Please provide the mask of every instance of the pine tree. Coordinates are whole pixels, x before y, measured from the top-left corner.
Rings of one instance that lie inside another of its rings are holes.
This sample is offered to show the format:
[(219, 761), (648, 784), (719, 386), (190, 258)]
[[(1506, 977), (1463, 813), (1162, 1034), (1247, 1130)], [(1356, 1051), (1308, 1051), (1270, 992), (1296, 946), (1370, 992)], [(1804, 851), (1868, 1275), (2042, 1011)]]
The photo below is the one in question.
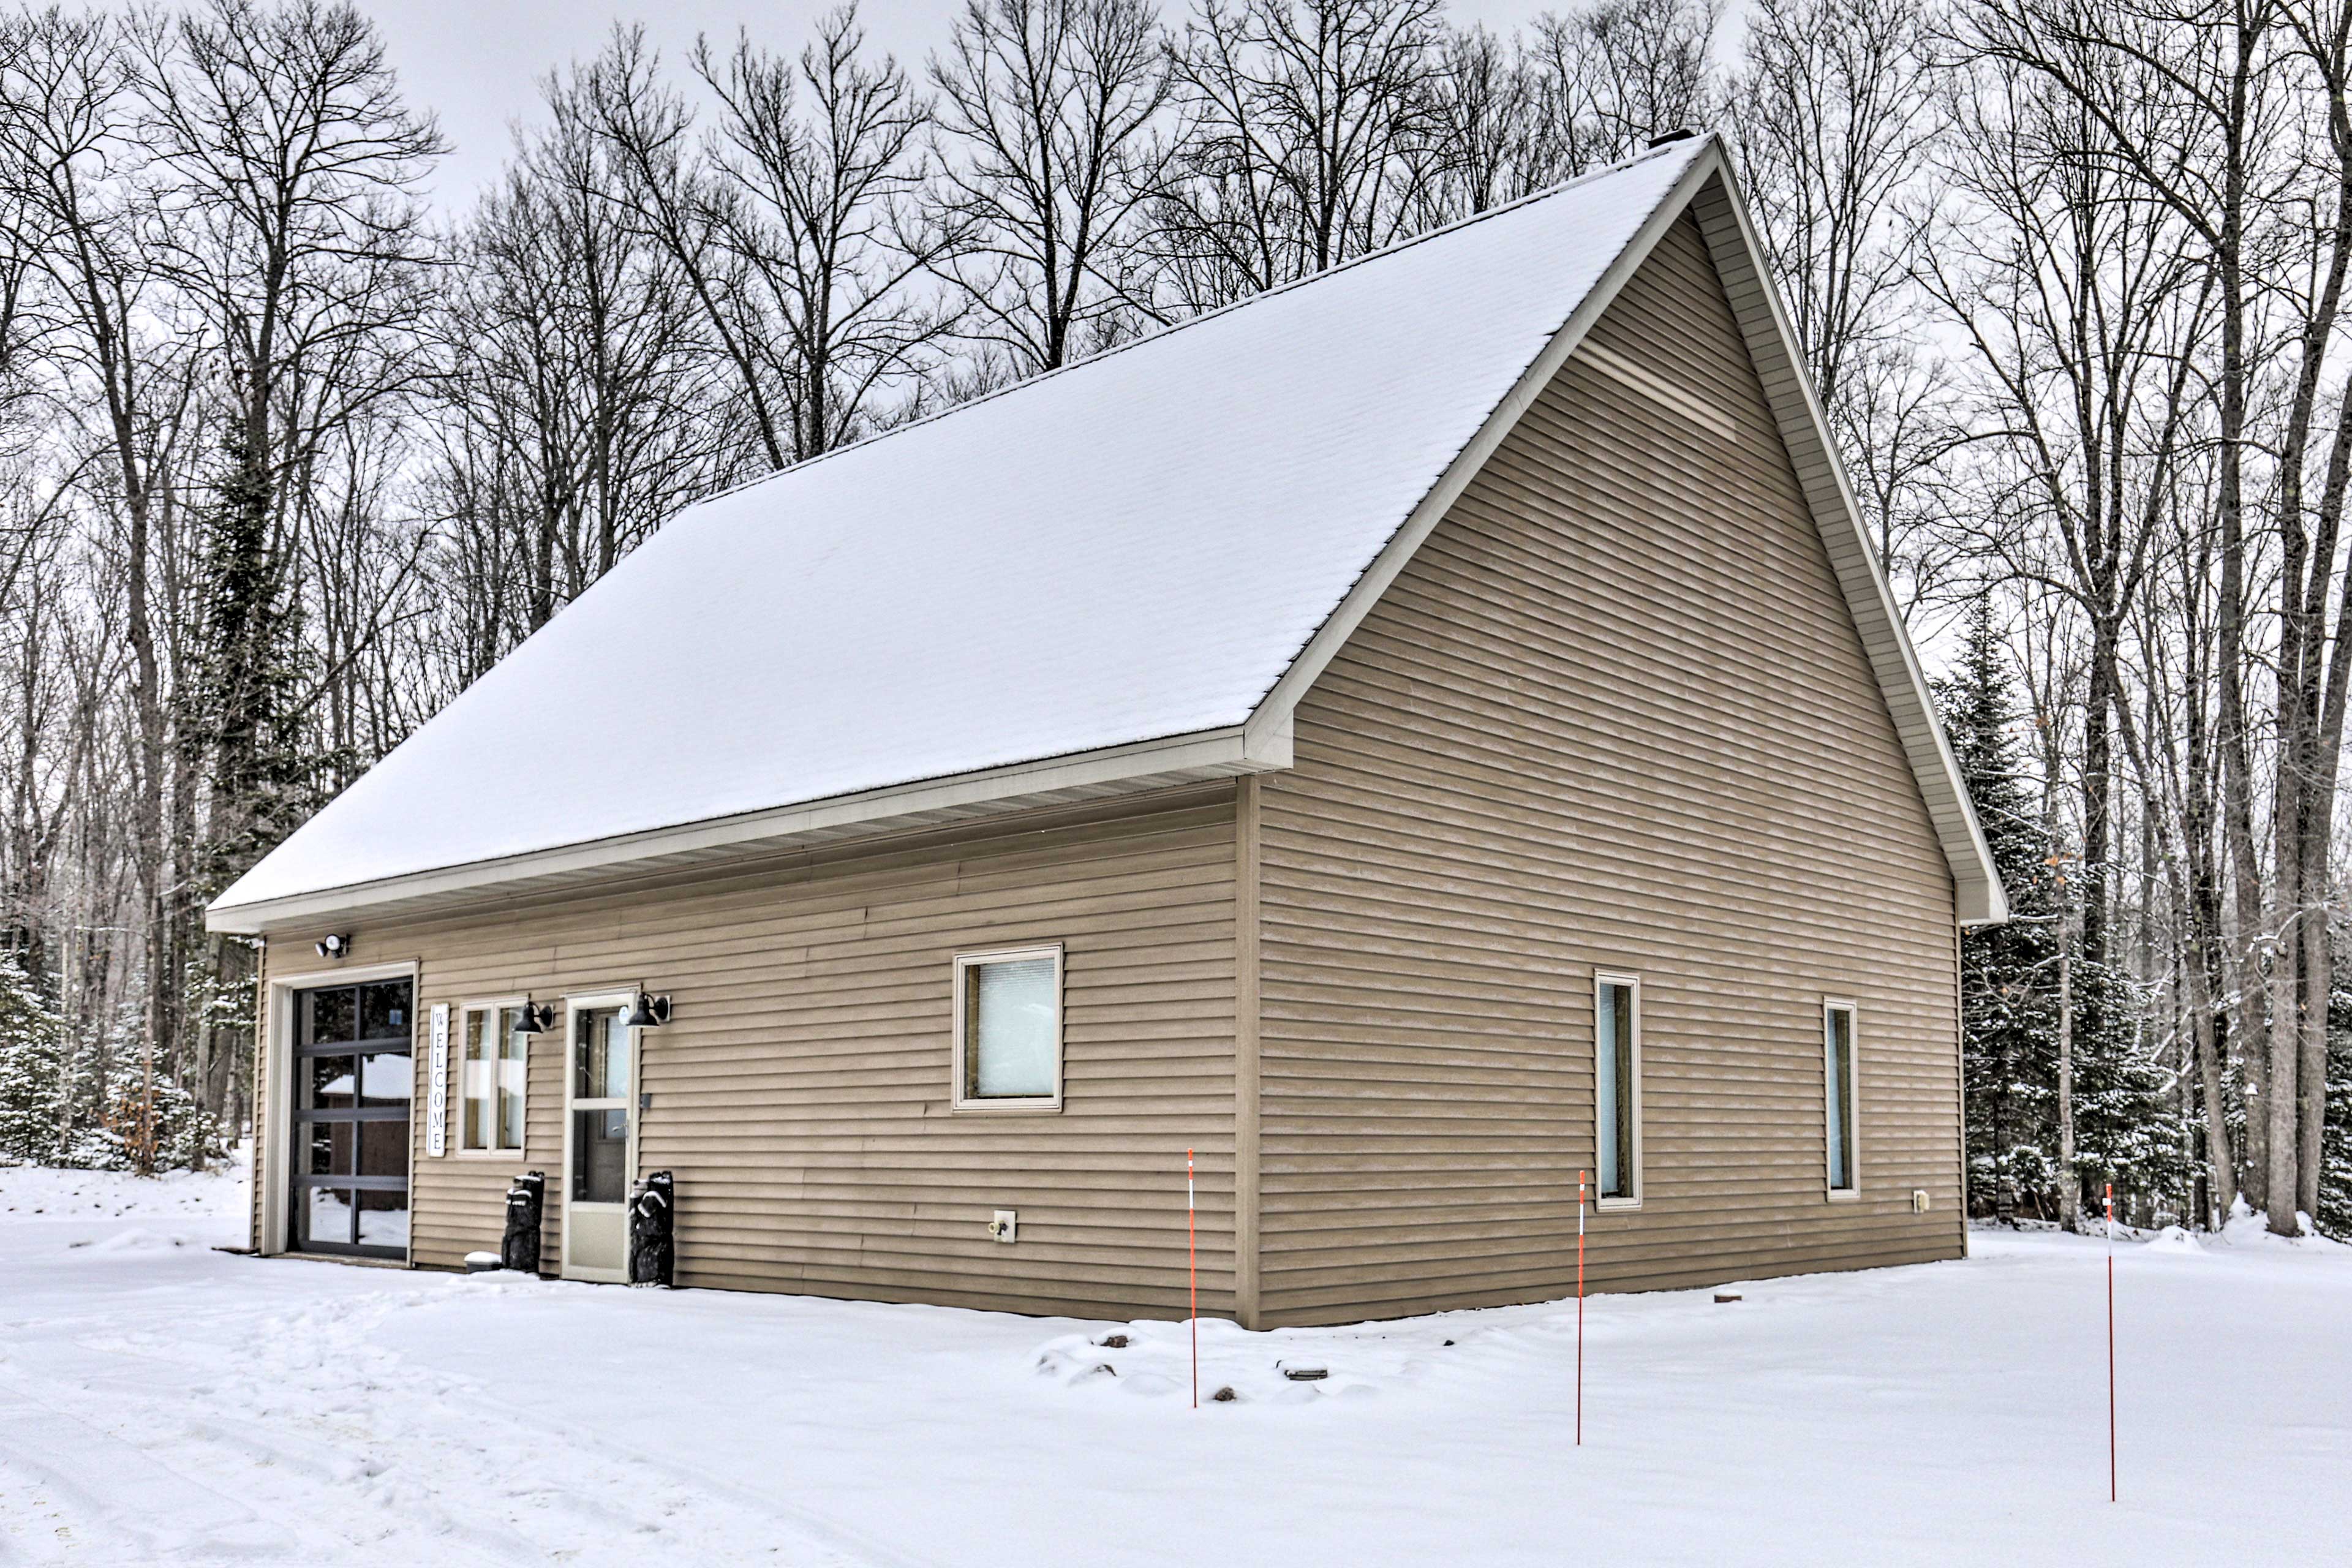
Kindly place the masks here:
[[(287, 837), (323, 803), (341, 760), (311, 741), (303, 712), (302, 618), (278, 530), (279, 497), (267, 457), (237, 424), (223, 447), (223, 461), (205, 518), (200, 561), (201, 650), (184, 728), (198, 751), (212, 789), (206, 837), (187, 889), (193, 907), (219, 892)], [(210, 1004), (221, 994), (249, 993), (256, 960), (248, 943), (219, 937), (203, 946), (184, 966), (178, 1012), (191, 1026), (172, 1061), (142, 1064), (134, 1115), (117, 1106), (108, 1121), (131, 1150), (139, 1168), (197, 1160), (218, 1140), (209, 1114), (193, 1122), (175, 1105), (181, 1068), (193, 1061), (196, 1074), (235, 1050), (241, 1025), (218, 1026)]]
[(72, 1077), (68, 1060), (66, 1026), (53, 1004), (25, 973), (15, 953), (0, 951), (0, 1160), (37, 1163), (55, 1163), (62, 1151), (69, 1121)]
[(1964, 934), (1961, 952), (1965, 1100), (1969, 1212), (1981, 1215), (2026, 1209), (2050, 1218), (2057, 1213), (2061, 1184), (2071, 1179), (2085, 1195), (2110, 1180), (2122, 1191), (2169, 1194), (2185, 1179), (2186, 1141), (2165, 1091), (2164, 1073), (2135, 1025), (2145, 1010), (2127, 977), (2070, 951), (2065, 979), (2071, 991), (2074, 1170), (2062, 1170), (2058, 1121), (2060, 958), (2070, 889), (2040, 800), (2021, 764), (2011, 677), (1984, 599), (1972, 606), (1958, 668), (1937, 688), (1946, 730), (2009, 898), (2011, 921)]
[(2315, 1225), (2324, 1233), (2340, 1240), (2352, 1241), (2352, 991), (2338, 989), (2333, 993), (2329, 1012), (2329, 1049), (2318, 1212), (2314, 1216)]
[(2038, 801), (2024, 774), (2014, 733), (2017, 718), (2009, 677), (1984, 600), (1972, 607), (1962, 657), (1953, 677), (1938, 685), (1946, 730), (2009, 899), (2012, 919), (2007, 924), (1966, 931), (1961, 945), (1964, 1083), (1969, 1212), (2007, 1215), (2021, 1204), (2042, 1211), (2055, 1190), (2057, 978), (2059, 885)]
[(2151, 1196), (2179, 1208), (2193, 1175), (2188, 1129), (2168, 1090), (2168, 1072), (2140, 1022), (2153, 1014), (2152, 1000), (2135, 981), (2114, 967), (2090, 964), (2076, 960), (2077, 1027), (2074, 1054), (2075, 1172), (2086, 1214), (2098, 1212), (2102, 1184), (2114, 1183), (2119, 1218), (2126, 1194)]
[(209, 751), (214, 828), (202, 891), (215, 892), (285, 837), (316, 805), (323, 770), (304, 742), (300, 720), (300, 626), (282, 552), (275, 539), (275, 495), (267, 461), (235, 435), (224, 445), (225, 460), (205, 520), (202, 561), (203, 658), (191, 730)]

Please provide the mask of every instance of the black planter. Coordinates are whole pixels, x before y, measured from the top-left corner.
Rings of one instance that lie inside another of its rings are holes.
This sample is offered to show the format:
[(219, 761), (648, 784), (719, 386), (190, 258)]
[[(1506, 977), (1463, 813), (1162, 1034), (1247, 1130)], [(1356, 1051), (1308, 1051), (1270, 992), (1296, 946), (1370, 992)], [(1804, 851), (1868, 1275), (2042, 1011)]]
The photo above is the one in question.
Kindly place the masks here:
[(669, 1288), (673, 1285), (675, 1200), (673, 1173), (665, 1171), (652, 1173), (633, 1190), (629, 1210), (628, 1278), (631, 1284)]
[(533, 1171), (517, 1178), (507, 1194), (505, 1228), (500, 1251), (502, 1268), (535, 1274), (540, 1270), (541, 1245), (546, 1177), (543, 1173)]

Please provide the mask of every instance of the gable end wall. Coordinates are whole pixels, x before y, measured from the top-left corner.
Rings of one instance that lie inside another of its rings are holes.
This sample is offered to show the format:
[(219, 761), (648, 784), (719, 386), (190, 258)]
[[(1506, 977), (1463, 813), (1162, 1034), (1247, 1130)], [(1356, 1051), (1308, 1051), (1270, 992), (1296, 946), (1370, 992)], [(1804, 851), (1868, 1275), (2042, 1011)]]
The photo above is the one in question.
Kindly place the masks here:
[[(1638, 973), (1643, 989), (1644, 1204), (1590, 1219), (1589, 1284), (1641, 1289), (1960, 1254), (1954, 887), (1945, 857), (1697, 227), (1678, 220), (1587, 340), (1721, 411), (1731, 439), (1576, 356), (1558, 375), (1298, 706), (1296, 769), (1258, 781), (1260, 1315), (1266, 1323), (1326, 1321), (1556, 1297), (1574, 1289), (1577, 1172), (1593, 1164), (1592, 977), (1596, 967)], [(1820, 1008), (1826, 995), (1860, 1003), (1861, 1198), (1826, 1198)]]

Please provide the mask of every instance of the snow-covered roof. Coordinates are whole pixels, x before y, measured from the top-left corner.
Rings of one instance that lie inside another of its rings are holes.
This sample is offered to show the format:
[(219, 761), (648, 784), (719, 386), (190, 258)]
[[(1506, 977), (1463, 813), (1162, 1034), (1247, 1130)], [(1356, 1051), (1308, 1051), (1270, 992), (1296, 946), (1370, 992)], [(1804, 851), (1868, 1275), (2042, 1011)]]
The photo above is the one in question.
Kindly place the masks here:
[(1268, 698), (1474, 447), (1574, 318), (1722, 161), (1714, 139), (1689, 140), (745, 486), (685, 510), (228, 889), (210, 911), (216, 928), (255, 930), (290, 918), (838, 826), (1137, 779), (1205, 776), (1287, 763), (1287, 723), (1268, 722)]

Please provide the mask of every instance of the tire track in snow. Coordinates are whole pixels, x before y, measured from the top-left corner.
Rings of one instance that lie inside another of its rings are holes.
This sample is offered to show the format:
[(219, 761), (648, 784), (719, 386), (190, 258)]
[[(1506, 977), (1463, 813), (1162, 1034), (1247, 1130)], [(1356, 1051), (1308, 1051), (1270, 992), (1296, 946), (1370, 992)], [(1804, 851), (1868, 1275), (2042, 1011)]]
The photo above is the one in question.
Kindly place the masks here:
[[(428, 1292), (408, 1289), (320, 1300), (256, 1324), (247, 1312), (152, 1315), (117, 1311), (38, 1324), (51, 1398), (89, 1410), (89, 1418), (44, 1404), (59, 1417), (141, 1434), (206, 1481), (173, 1469), (181, 1486), (225, 1500), (220, 1486), (264, 1501), (278, 1520), (320, 1516), (332, 1528), (299, 1531), (285, 1547), (315, 1561), (321, 1546), (363, 1559), (447, 1559), (455, 1547), (467, 1563), (641, 1561), (656, 1552), (700, 1564), (789, 1562), (811, 1568), (929, 1568), (813, 1512), (614, 1441), (604, 1428), (543, 1420), (540, 1412), (488, 1411), (480, 1384), (413, 1363), (374, 1342), (374, 1331), (394, 1314), (435, 1303)], [(90, 1530), (108, 1529), (103, 1498), (59, 1486), (62, 1509)], [(135, 1534), (124, 1537), (127, 1563), (171, 1556)], [(142, 1442), (116, 1436), (119, 1450), (163, 1469)], [(238, 1556), (279, 1554), (258, 1539)]]
[[(0, 1394), (0, 1471), (9, 1475), (58, 1521), (48, 1527), (46, 1555), (57, 1561), (150, 1563), (166, 1560), (283, 1558), (301, 1555), (320, 1543), (289, 1527), (156, 1458), (135, 1442), (22, 1390), (19, 1378), (10, 1373)], [(107, 1500), (126, 1490), (141, 1498), (141, 1512), (128, 1518)]]

